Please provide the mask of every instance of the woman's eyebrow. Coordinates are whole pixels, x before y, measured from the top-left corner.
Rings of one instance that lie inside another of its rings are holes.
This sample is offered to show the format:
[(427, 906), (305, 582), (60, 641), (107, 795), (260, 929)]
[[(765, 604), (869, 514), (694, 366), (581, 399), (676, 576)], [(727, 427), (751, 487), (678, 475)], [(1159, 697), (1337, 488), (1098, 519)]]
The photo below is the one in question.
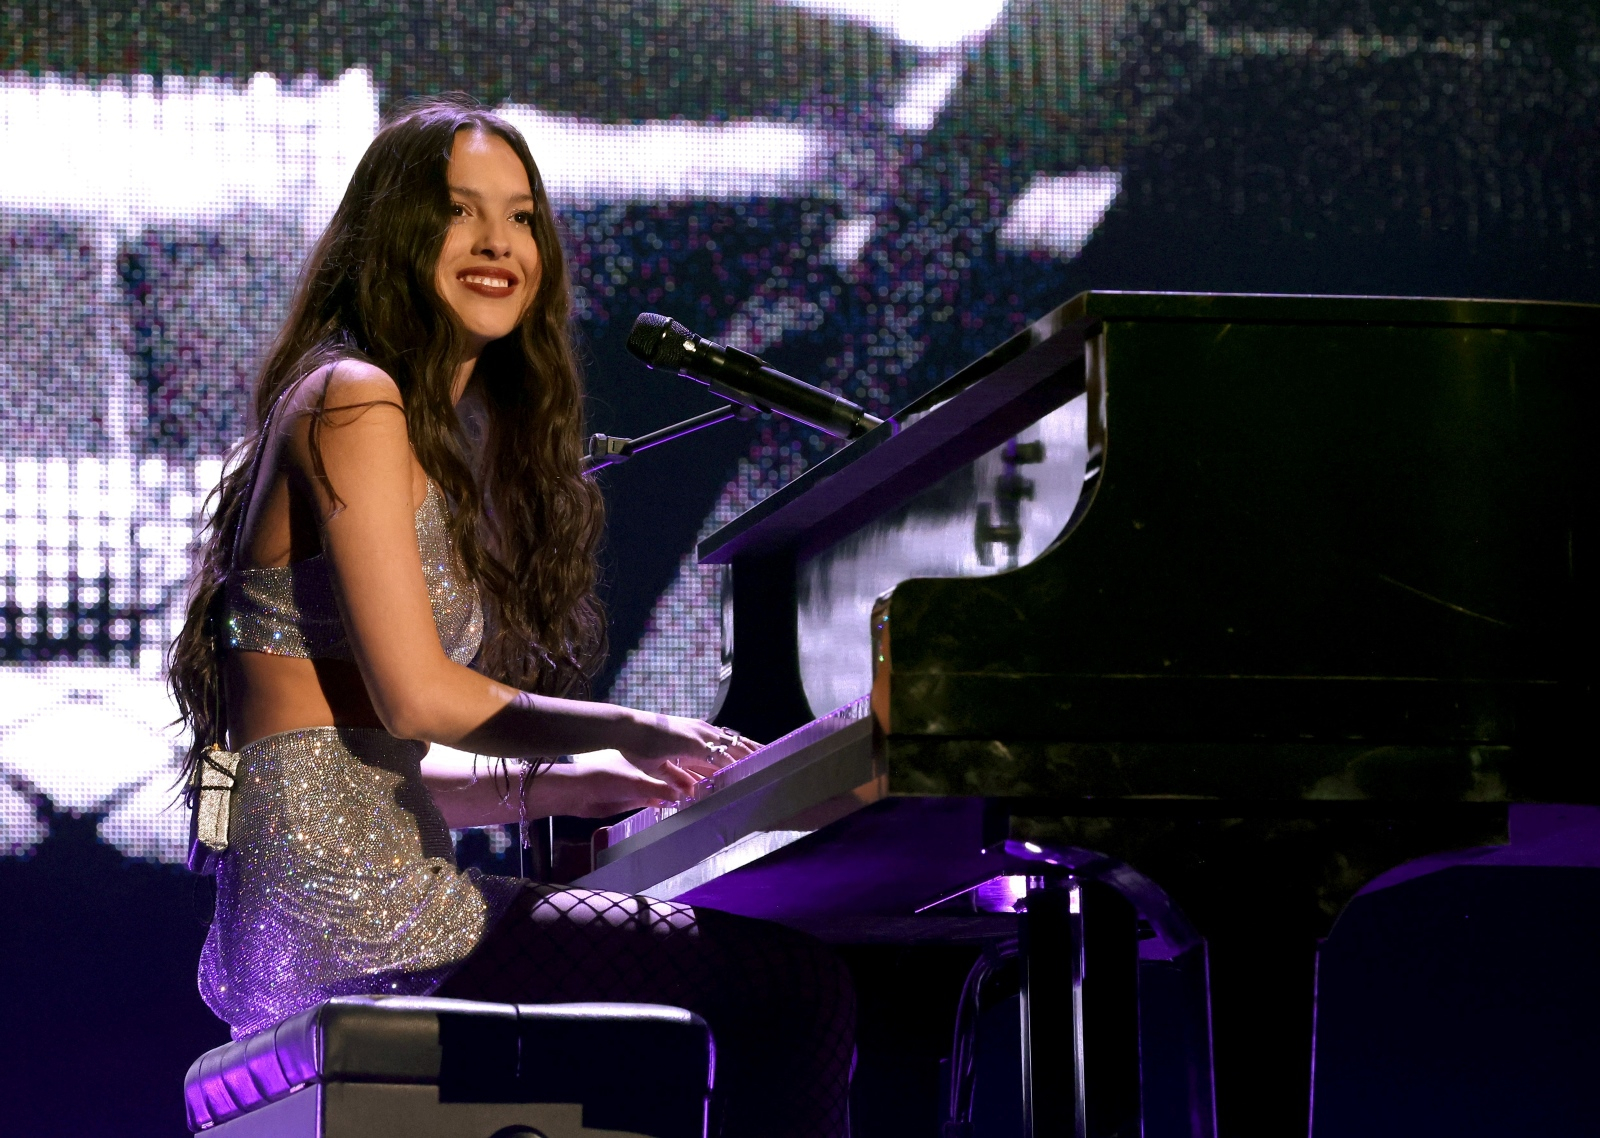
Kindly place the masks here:
[[(466, 186), (449, 185), (449, 191), (454, 195), (471, 198), (482, 202), (486, 196), (479, 191)], [(531, 193), (524, 193), (511, 196), (510, 202), (525, 202), (532, 203), (535, 199)]]

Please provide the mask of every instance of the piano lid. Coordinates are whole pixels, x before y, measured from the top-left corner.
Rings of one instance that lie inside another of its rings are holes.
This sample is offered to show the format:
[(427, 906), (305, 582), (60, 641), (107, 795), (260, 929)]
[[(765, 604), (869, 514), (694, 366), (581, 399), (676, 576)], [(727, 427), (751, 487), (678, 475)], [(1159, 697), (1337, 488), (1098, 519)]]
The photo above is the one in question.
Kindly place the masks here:
[(825, 547), (1002, 443), (1016, 431), (1065, 401), (1039, 391), (1082, 354), (1085, 336), (1104, 320), (1233, 324), (1353, 325), (1514, 329), (1521, 332), (1593, 333), (1600, 324), (1600, 306), (1537, 301), (1093, 291), (1078, 294), (890, 417), (883, 425), (844, 447), (698, 543), (702, 564), (726, 564), (741, 556), (793, 551), (805, 556)]
[[(915, 569), (886, 602), (890, 667), (880, 669), (874, 699), (893, 757), (911, 738), (1108, 746), (1106, 771), (1119, 772), (1118, 748), (1271, 745), (1503, 747), (1565, 739), (1592, 699), (1597, 608), (1592, 570), (1596, 465), (1580, 425), (1592, 421), (1600, 371), (1600, 307), (1533, 302), (1371, 298), (1084, 293), (908, 407), (898, 436), (884, 428), (835, 455), (701, 543), (703, 560), (799, 565), (789, 604), (791, 629), (805, 601), (805, 573), (924, 493), (1086, 392), (1084, 474), (1095, 481), (1073, 508), (1069, 534), (1015, 569), (976, 579)], [(777, 652), (752, 680), (755, 699), (785, 684)], [(1120, 793), (1183, 792), (1128, 784)], [(842, 700), (831, 690), (815, 699), (824, 708)], [(934, 779), (932, 751), (919, 778)], [(734, 686), (750, 661), (735, 661)]]
[(1406, 778), (1422, 768), (1421, 749), (1441, 746), (1458, 795), (1544, 794), (1526, 780), (1513, 792), (1486, 748), (1513, 748), (1518, 780), (1534, 779), (1536, 751), (1550, 786), (1571, 785), (1559, 773), (1592, 708), (1597, 605), (1594, 571), (1596, 455), (1585, 434), (1600, 393), (1600, 307), (1536, 303), (1283, 297), (1092, 298), (1090, 403), (1103, 405), (1102, 463), (1093, 501), (1067, 539), (1027, 566), (981, 582), (915, 578), (898, 584), (881, 615), (888, 630), (873, 700), (890, 740), (892, 786), (917, 769), (968, 778), (963, 741), (1011, 740), (1093, 793), (1212, 794), (1216, 747), (1307, 745), (1357, 749), (1368, 772), (1304, 787), (1322, 797), (1402, 795), (1379, 750), (1407, 747)]

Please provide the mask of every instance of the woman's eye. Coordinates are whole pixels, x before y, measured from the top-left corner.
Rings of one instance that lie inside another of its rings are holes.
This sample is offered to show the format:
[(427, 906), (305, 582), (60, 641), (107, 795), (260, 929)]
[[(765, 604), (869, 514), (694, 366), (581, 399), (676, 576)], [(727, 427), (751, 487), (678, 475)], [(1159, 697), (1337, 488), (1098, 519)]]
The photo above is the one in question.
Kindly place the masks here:
[(531, 226), (533, 223), (533, 216), (531, 212), (521, 211), (513, 215), (513, 221), (519, 224)]
[(450, 208), (450, 213), (452, 217), (462, 217), (466, 216), (467, 211), (465, 206), (458, 202), (452, 202)]

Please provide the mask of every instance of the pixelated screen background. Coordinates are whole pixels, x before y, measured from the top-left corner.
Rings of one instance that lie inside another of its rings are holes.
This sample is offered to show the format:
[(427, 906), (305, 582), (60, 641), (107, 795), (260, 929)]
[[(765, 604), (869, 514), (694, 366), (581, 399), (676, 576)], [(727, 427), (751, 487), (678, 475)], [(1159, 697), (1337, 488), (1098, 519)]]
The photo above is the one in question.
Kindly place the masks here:
[[(633, 436), (716, 405), (703, 388), (644, 370), (622, 348), (636, 314), (657, 311), (885, 414), (1087, 287), (1600, 299), (1596, 246), (1600, 6), (1589, 0), (712, 0), (393, 0), (389, 3), (18, 0), (0, 11), (0, 862), (43, 858), (55, 838), (115, 863), (178, 863), (185, 822), (170, 806), (177, 740), (161, 677), (162, 651), (179, 618), (198, 510), (247, 424), (247, 390), (307, 252), (384, 113), (412, 97), (459, 89), (496, 108), (526, 133), (568, 235), (594, 430)], [(723, 425), (604, 474), (611, 521), (605, 563), (612, 652), (595, 694), (655, 710), (707, 714), (718, 680), (720, 570), (696, 566), (692, 543), (833, 449), (833, 442), (780, 420)]]
[[(713, 404), (692, 384), (647, 372), (620, 350), (637, 313), (658, 310), (884, 414), (1085, 286), (1596, 298), (1596, 81), (1600, 50), (1593, 4), (1049, 0), (435, 4), (61, 4), (7, 7), (0, 89), (0, 321), (0, 851), (26, 856), (60, 812), (98, 817), (98, 835), (129, 857), (178, 860), (182, 823), (167, 807), (176, 741), (160, 676), (163, 647), (179, 619), (197, 512), (247, 425), (247, 390), (303, 259), (385, 111), (417, 95), (464, 89), (526, 132), (570, 240), (594, 429), (633, 436)], [(706, 715), (716, 694), (720, 569), (696, 567), (691, 543), (829, 451), (832, 442), (782, 421), (723, 426), (604, 476), (612, 517), (606, 564), (613, 650), (596, 694), (651, 709)]]

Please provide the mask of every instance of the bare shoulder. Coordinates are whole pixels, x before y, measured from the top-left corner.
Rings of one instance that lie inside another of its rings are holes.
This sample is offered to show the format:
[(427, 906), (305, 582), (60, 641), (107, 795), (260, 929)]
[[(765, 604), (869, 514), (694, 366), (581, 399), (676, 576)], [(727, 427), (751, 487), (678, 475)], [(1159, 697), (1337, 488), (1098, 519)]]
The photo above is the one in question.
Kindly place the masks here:
[(411, 449), (399, 385), (381, 368), (358, 360), (344, 360), (308, 375), (292, 393), (280, 429), (286, 445), (287, 473), (313, 496), (324, 520), (342, 511), (344, 507), (395, 494), (415, 505), (426, 494), (426, 481)]
[(320, 368), (305, 377), (288, 397), (278, 430), (287, 440), (296, 457), (320, 467), (323, 456), (353, 447), (359, 451), (399, 449), (409, 456), (410, 450), (403, 399), (396, 382), (382, 368), (361, 360), (343, 360)]
[(323, 413), (364, 410), (387, 407), (403, 414), (404, 402), (397, 384), (389, 374), (377, 365), (357, 359), (346, 359), (320, 368), (303, 382), (293, 398), (296, 410), (304, 412), (318, 411)]

